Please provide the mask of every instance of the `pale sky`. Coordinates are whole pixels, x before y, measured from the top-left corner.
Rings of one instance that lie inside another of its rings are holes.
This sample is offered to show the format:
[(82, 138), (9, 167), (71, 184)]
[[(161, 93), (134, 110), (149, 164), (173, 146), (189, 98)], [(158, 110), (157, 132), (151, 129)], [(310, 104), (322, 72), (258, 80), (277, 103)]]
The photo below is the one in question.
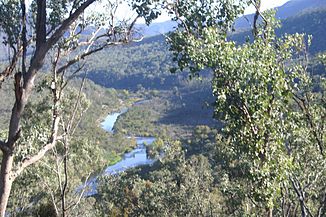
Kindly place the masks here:
[[(284, 4), (290, 0), (262, 0), (262, 10), (264, 10), (280, 6)], [(249, 7), (245, 12), (245, 14), (255, 13), (253, 12), (255, 12), (255, 8), (252, 6), (253, 7)]]
[[(118, 9), (117, 13), (121, 20), (122, 19), (127, 19), (131, 17), (135, 17), (136, 16), (135, 12), (130, 11), (128, 4), (127, 6), (127, 1), (120, 1), (122, 4)], [(291, 0), (262, 0), (262, 10), (264, 10), (280, 6), (289, 1)], [(167, 14), (168, 13), (164, 13), (154, 22), (163, 22), (171, 19), (170, 18)], [(255, 13), (255, 10), (253, 6), (246, 9), (245, 14)], [(95, 3), (94, 7), (90, 7), (98, 11), (102, 11), (103, 9), (100, 5), (96, 4)], [(32, 0), (26, 0), (28, 6), (31, 1)], [(145, 22), (140, 20), (139, 23), (143, 23)]]
[[(262, 10), (264, 10), (280, 6), (284, 4), (290, 0), (262, 0)], [(169, 17), (166, 13), (164, 14), (163, 14), (154, 22), (163, 22), (171, 19)], [(122, 14), (126, 16), (130, 15), (130, 13), (127, 13), (126, 10), (127, 7), (121, 7), (119, 12), (121, 12), (118, 14)], [(253, 6), (246, 9), (245, 14), (255, 13), (255, 8)]]

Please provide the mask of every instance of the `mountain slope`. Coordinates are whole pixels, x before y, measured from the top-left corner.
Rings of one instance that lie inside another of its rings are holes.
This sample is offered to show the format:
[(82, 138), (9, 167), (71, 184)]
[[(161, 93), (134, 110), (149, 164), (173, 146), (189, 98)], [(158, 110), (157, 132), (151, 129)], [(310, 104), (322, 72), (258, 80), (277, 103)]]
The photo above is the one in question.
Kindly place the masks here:
[[(295, 16), (301, 13), (307, 12), (309, 10), (313, 10), (313, 9), (326, 7), (326, 0), (292, 0), (279, 7), (275, 8), (276, 10), (276, 18), (281, 20)], [(237, 29), (245, 29), (250, 28), (250, 22), (249, 24), (247, 20), (252, 21), (254, 17), (254, 14), (250, 14), (242, 17), (236, 20), (235, 27)]]
[[(295, 16), (308, 10), (319, 8), (326, 8), (326, 0), (292, 0), (275, 9), (277, 10), (276, 15), (277, 19), (285, 19), (290, 17)], [(165, 34), (170, 31), (172, 31), (176, 24), (174, 21), (164, 21), (166, 22), (154, 23), (149, 26), (143, 24), (139, 24), (137, 27), (141, 29), (146, 37), (148, 37), (160, 34)], [(235, 29), (247, 29), (251, 27), (250, 23), (248, 23), (248, 19), (251, 23), (255, 14), (251, 14), (240, 17), (236, 20), (235, 25)]]
[[(309, 50), (310, 54), (317, 54), (315, 53), (326, 51), (326, 37), (325, 39), (326, 29), (325, 27), (326, 23), (326, 8), (322, 8), (320, 9), (308, 10), (293, 17), (291, 17), (282, 21), (282, 27), (276, 30), (277, 35), (282, 35), (286, 33), (290, 34), (299, 33), (305, 33), (313, 36), (312, 44)], [(230, 39), (238, 42), (239, 43), (243, 43), (248, 39), (252, 40), (252, 34), (251, 30), (247, 30), (239, 33), (236, 33), (230, 36)]]

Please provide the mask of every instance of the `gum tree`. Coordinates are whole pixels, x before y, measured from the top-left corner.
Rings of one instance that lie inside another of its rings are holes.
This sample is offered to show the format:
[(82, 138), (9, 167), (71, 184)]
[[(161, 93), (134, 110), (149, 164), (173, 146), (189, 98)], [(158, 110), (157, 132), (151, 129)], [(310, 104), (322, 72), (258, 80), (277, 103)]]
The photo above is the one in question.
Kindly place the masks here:
[[(186, 68), (190, 69), (191, 75), (198, 75), (200, 70), (210, 68), (213, 72), (212, 88), (215, 98), (215, 117), (225, 123), (221, 131), (220, 144), (217, 144), (219, 159), (225, 174), (221, 179), (221, 187), (229, 201), (228, 211), (230, 214), (251, 215), (284, 216), (288, 215), (315, 216), (324, 216), (326, 211), (325, 202), (326, 198), (325, 183), (326, 165), (325, 150), (325, 117), (326, 113), (325, 102), (325, 77), (319, 76), (312, 73), (308, 51), (311, 38), (302, 34), (287, 35), (280, 37), (275, 36), (274, 29), (280, 25), (274, 18), (272, 12), (260, 13), (260, 1), (251, 1), (257, 10), (253, 23), (253, 41), (240, 45), (228, 40), (227, 33), (231, 29), (233, 20), (238, 13), (237, 6), (232, 5), (232, 1), (220, 1), (226, 5), (219, 5), (214, 1), (183, 1), (180, 8), (176, 8), (176, 18), (179, 22), (179, 27), (176, 32), (172, 33), (169, 39), (174, 56), (181, 70)], [(317, 83), (319, 87), (317, 92), (313, 89)], [(238, 195), (235, 203), (234, 195)], [(213, 8), (214, 3), (219, 6)]]
[[(49, 126), (49, 133), (41, 147), (20, 160), (16, 159), (17, 151), (21, 144), (24, 130), (21, 125), (25, 108), (33, 93), (34, 84), (39, 72), (45, 64), (52, 50), (66, 39), (70, 40), (69, 47), (73, 50), (72, 55), (61, 61), (57, 70), (57, 74), (63, 73), (70, 67), (92, 54), (111, 45), (127, 43), (135, 38), (134, 23), (141, 17), (145, 18), (146, 22), (150, 23), (159, 14), (155, 4), (149, 1), (130, 1), (129, 4), (137, 13), (136, 17), (129, 20), (117, 20), (115, 14), (118, 1), (103, 1), (109, 5), (110, 10), (90, 16), (88, 20), (84, 19), (89, 15), (86, 10), (99, 1), (93, 0), (69, 0), (65, 1), (49, 0), (35, 0), (28, 4), (23, 0), (2, 0), (0, 4), (0, 29), (2, 37), (2, 42), (7, 51), (8, 64), (0, 71), (0, 85), (6, 80), (13, 78), (15, 101), (13, 105), (8, 130), (7, 138), (0, 140), (0, 146), (2, 153), (2, 157), (0, 177), (0, 215), (4, 216), (13, 181), (27, 168), (42, 159), (48, 151), (52, 149), (58, 141), (64, 138), (64, 132), (60, 131), (61, 115), (58, 111), (59, 100), (53, 100), (52, 116)], [(93, 31), (92, 35), (87, 35), (87, 31)], [(57, 92), (55, 84), (52, 91)], [(67, 37), (72, 31), (73, 37)]]

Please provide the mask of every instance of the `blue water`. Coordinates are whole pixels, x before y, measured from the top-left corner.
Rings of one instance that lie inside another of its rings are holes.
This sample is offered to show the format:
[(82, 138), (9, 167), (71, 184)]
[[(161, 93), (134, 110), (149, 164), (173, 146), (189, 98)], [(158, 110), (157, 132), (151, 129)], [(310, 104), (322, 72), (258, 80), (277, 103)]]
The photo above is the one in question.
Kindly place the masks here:
[[(155, 141), (155, 137), (135, 137), (137, 145), (137, 147), (130, 152), (126, 153), (122, 158), (122, 160), (117, 163), (106, 168), (102, 175), (113, 175), (124, 171), (128, 169), (143, 165), (149, 165), (155, 162), (155, 160), (148, 157), (146, 151), (146, 145), (151, 145)], [(119, 116), (127, 111), (127, 109), (123, 109), (120, 113), (114, 113), (107, 116), (105, 120), (101, 124), (102, 128), (107, 131), (113, 133), (114, 124)], [(86, 196), (91, 196), (97, 194), (96, 185), (97, 187), (97, 181), (98, 177), (93, 177), (88, 181), (86, 185), (89, 189), (83, 194)], [(84, 186), (80, 186), (76, 191), (80, 191)]]
[(125, 154), (124, 155), (122, 160), (115, 164), (106, 168), (104, 174), (114, 174), (125, 171), (126, 169), (131, 168), (142, 165), (146, 165), (154, 163), (154, 160), (149, 158), (147, 156), (145, 144), (148, 145), (152, 144), (155, 140), (155, 138), (151, 137), (135, 137), (138, 146), (133, 150), (132, 151)]
[(128, 111), (126, 110), (128, 109), (124, 109), (120, 112), (116, 112), (111, 114), (107, 116), (103, 122), (101, 123), (101, 127), (105, 130), (109, 132), (113, 133), (113, 131), (114, 125), (117, 120), (118, 117), (122, 114)]

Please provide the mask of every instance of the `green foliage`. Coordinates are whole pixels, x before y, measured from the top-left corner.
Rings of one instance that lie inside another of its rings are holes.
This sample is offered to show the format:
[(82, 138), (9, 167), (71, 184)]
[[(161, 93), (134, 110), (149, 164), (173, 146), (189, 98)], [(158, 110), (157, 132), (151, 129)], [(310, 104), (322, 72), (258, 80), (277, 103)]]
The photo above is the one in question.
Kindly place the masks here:
[(9, 45), (11, 46), (15, 44), (19, 41), (20, 33), (20, 29), (19, 29), (21, 18), (20, 20), (21, 15), (20, 8), (20, 1), (16, 0), (8, 0), (10, 1), (4, 0), (6, 1), (2, 0), (0, 2), (0, 15), (1, 13), (0, 20), (0, 32), (4, 31), (6, 34), (7, 32), (6, 37), (3, 37), (3, 44), (5, 45)]
[[(106, 87), (136, 91), (142, 89), (141, 87), (148, 89), (168, 90), (172, 85), (178, 85), (182, 82), (182, 77), (170, 74), (169, 70), (172, 64), (171, 54), (169, 53), (163, 36), (159, 36), (152, 38), (145, 38), (142, 42), (134, 43), (129, 46), (119, 46), (100, 52), (95, 56), (90, 57), (90, 61), (87, 67), (88, 74), (88, 78), (96, 83)], [(107, 56), (110, 56), (110, 60), (107, 62)]]
[[(175, 17), (174, 19), (179, 22), (178, 27), (174, 32), (170, 33), (169, 37), (170, 51), (172, 51), (174, 58), (172, 59), (178, 63), (178, 68), (172, 69), (174, 72), (178, 69), (182, 70), (186, 69), (190, 69), (190, 76), (198, 76), (198, 71), (204, 69), (203, 65), (193, 63), (191, 53), (194, 53), (198, 48), (195, 41), (194, 42), (193, 37), (200, 37), (208, 33), (207, 30), (211, 27), (218, 27), (219, 37), (225, 37), (228, 31), (231, 29), (233, 22), (237, 16), (243, 12), (245, 6), (248, 4), (247, 1), (242, 1), (238, 2), (226, 0), (220, 1), (204, 1), (191, 0), (183, 2), (177, 5)], [(206, 37), (207, 43), (216, 39), (214, 38)]]
[(196, 156), (186, 159), (183, 151), (181, 149), (179, 142), (170, 143), (169, 147), (166, 151), (166, 158), (160, 165), (160, 169), (150, 172), (146, 178), (133, 174), (133, 172), (116, 176), (110, 176), (103, 179), (99, 188), (100, 193), (97, 198), (97, 203), (101, 212), (99, 215), (104, 216), (165, 216), (202, 216), (217, 215), (219, 208), (213, 205), (218, 194), (213, 187), (213, 180), (211, 166), (206, 158), (201, 155)]
[[(107, 166), (115, 163), (121, 159), (120, 155), (136, 145), (135, 141), (131, 141), (120, 135), (111, 136), (106, 132), (100, 128), (100, 123), (108, 113), (125, 106), (129, 104), (129, 94), (125, 91), (118, 91), (110, 89), (104, 89), (88, 81), (84, 86), (84, 92), (76, 114), (76, 119), (81, 119), (80, 123), (69, 143), (68, 173), (69, 181), (66, 199), (71, 204), (78, 201), (79, 196), (76, 192), (76, 188), (83, 185), (88, 177), (95, 175)], [(8, 212), (18, 216), (48, 216), (45, 211), (55, 214), (54, 206), (60, 207), (60, 176), (61, 182), (64, 173), (63, 168), (64, 144), (59, 142), (57, 146), (39, 163), (32, 166), (27, 169), (22, 176), (17, 179), (13, 187), (13, 192), (8, 209)], [(52, 90), (48, 87), (52, 84), (46, 75), (43, 80), (37, 83), (36, 91), (33, 98), (26, 108), (23, 118), (23, 129), (21, 143), (22, 145), (18, 147), (16, 157), (17, 162), (30, 154), (34, 153), (47, 142), (50, 131), (48, 123), (51, 121), (52, 113), (51, 99), (47, 93)], [(65, 121), (70, 119), (78, 93), (76, 89), (80, 87), (81, 82), (78, 78), (71, 81), (66, 92), (64, 92), (65, 97), (60, 107), (61, 112)], [(88, 212), (93, 213), (92, 199), (82, 198), (80, 202), (75, 209), (69, 209), (68, 214), (75, 216), (86, 215)], [(6, 89), (1, 89), (3, 96), (10, 98)], [(4, 131), (0, 136), (5, 139), (5, 133)], [(21, 207), (19, 211), (15, 208)], [(1, 113), (5, 116), (7, 113)]]
[[(182, 31), (176, 32), (177, 36), (187, 41), (186, 45), (173, 40), (171, 48), (175, 50), (175, 54), (186, 58), (186, 63), (181, 57), (181, 69), (188, 66), (194, 73), (208, 66), (215, 72), (212, 84), (214, 94), (216, 98), (215, 107), (215, 117), (225, 123), (220, 139), (222, 146), (216, 152), (227, 153), (221, 163), (225, 170), (225, 179), (220, 183), (230, 183), (225, 185), (225, 195), (239, 195), (238, 202), (232, 212), (242, 214), (258, 214), (266, 211), (281, 214), (287, 207), (291, 207), (297, 198), (303, 198), (304, 202), (300, 204), (304, 212), (319, 213), (318, 207), (323, 207), (323, 200), (318, 199), (325, 193), (321, 183), (326, 181), (323, 177), (325, 173), (325, 124), (324, 117), (326, 112), (325, 107), (324, 88), (319, 92), (313, 92), (314, 77), (308, 72), (307, 44), (312, 40), (301, 34), (287, 35), (281, 38), (275, 37), (274, 29), (277, 24), (270, 13), (265, 13), (268, 23), (267, 28), (259, 28), (259, 34), (252, 43), (247, 43), (239, 45), (232, 41), (227, 41), (224, 33), (218, 25), (204, 28), (200, 35), (192, 34)], [(312, 188), (301, 190), (303, 183), (307, 183)], [(326, 79), (322, 77), (318, 79), (323, 86)], [(283, 208), (280, 203), (283, 199)], [(295, 213), (295, 209), (289, 211)]]

